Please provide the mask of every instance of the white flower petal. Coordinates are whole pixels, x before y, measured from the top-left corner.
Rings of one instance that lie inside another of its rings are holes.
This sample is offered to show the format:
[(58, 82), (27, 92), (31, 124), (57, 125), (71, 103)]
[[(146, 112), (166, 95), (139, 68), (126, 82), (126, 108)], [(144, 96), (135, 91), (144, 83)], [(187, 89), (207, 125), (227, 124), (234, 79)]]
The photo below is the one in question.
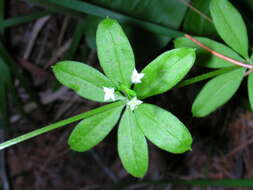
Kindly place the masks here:
[(115, 97), (114, 90), (115, 92), (114, 88), (103, 87), (104, 93), (105, 93), (104, 96), (104, 101), (112, 100), (115, 101)]
[(133, 99), (127, 102), (127, 104), (130, 108), (132, 111), (137, 108), (137, 106), (143, 103), (143, 101), (139, 100), (135, 97)]
[(144, 77), (144, 73), (138, 73), (136, 69), (134, 69), (131, 77), (131, 82), (135, 84), (140, 83), (141, 83), (141, 79)]

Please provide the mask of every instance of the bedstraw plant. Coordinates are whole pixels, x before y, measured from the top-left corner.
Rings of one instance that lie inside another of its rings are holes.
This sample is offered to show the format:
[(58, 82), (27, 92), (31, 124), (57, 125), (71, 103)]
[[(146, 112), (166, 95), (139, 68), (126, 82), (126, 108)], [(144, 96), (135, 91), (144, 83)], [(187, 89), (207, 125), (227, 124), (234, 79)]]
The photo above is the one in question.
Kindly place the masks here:
[(68, 143), (71, 149), (79, 152), (83, 152), (89, 150), (103, 140), (118, 122), (118, 153), (124, 167), (130, 174), (136, 177), (143, 177), (146, 173), (148, 169), (148, 148), (146, 138), (158, 147), (166, 151), (176, 154), (191, 150), (192, 138), (188, 130), (182, 122), (170, 112), (155, 105), (144, 103), (144, 99), (156, 95), (166, 92), (176, 85), (190, 70), (195, 60), (195, 49), (191, 48), (179, 48), (165, 52), (159, 56), (150, 63), (139, 73), (135, 67), (135, 61), (133, 51), (129, 42), (123, 30), (117, 21), (113, 19), (107, 18), (99, 23), (96, 36), (97, 50), (100, 65), (106, 75), (86, 64), (74, 61), (63, 61), (58, 63), (53, 66), (53, 72), (60, 83), (72, 89), (80, 96), (90, 100), (99, 102), (110, 103), (101, 107), (64, 120), (8, 141), (0, 145), (1, 149), (70, 123), (81, 120), (73, 130), (68, 140)]

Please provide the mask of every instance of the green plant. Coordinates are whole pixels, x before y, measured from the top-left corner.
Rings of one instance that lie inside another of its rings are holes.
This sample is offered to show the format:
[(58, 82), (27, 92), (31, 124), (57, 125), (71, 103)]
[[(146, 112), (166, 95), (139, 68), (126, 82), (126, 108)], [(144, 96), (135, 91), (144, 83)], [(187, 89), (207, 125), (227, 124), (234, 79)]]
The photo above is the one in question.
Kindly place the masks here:
[[(173, 114), (155, 105), (143, 103), (142, 99), (166, 92), (178, 83), (188, 72), (191, 68), (195, 60), (195, 50), (192, 48), (181, 48), (168, 51), (159, 56), (144, 68), (140, 74), (135, 70), (135, 64), (134, 55), (130, 44), (122, 29), (116, 20), (106, 18), (98, 26), (96, 39), (98, 55), (100, 63), (105, 75), (93, 68), (83, 63), (72, 61), (62, 61), (53, 66), (53, 70), (56, 77), (62, 84), (74, 90), (78, 95), (91, 100), (99, 102), (115, 102), (96, 109), (48, 126), (41, 129), (9, 141), (0, 145), (3, 148), (75, 121), (83, 119), (75, 128), (71, 134), (68, 141), (70, 148), (76, 151), (82, 152), (90, 149), (103, 140), (117, 123), (119, 120), (118, 139), (118, 151), (124, 168), (131, 174), (136, 177), (143, 177), (147, 171), (148, 167), (148, 151), (146, 138), (160, 148), (173, 153), (182, 153), (191, 149), (192, 138), (189, 132), (182, 122), (177, 119)], [(121, 112), (125, 109), (120, 120)]]
[[(214, 25), (219, 35), (225, 42), (228, 46), (207, 38), (201, 37), (192, 38), (188, 35), (185, 37), (179, 37), (174, 42), (176, 47), (189, 47), (196, 48), (197, 59), (196, 64), (213, 69), (230, 67), (234, 64), (237, 65), (235, 68), (219, 75), (209, 81), (202, 89), (196, 98), (192, 106), (192, 112), (195, 117), (203, 117), (208, 115), (227, 102), (236, 92), (242, 82), (243, 78), (248, 75), (248, 91), (251, 108), (253, 108), (253, 92), (252, 88), (253, 84), (253, 75), (251, 72), (253, 68), (252, 63), (253, 56), (249, 59), (248, 37), (245, 24), (240, 14), (228, 0), (211, 0), (210, 5), (210, 10)], [(249, 71), (245, 70), (249, 69)]]

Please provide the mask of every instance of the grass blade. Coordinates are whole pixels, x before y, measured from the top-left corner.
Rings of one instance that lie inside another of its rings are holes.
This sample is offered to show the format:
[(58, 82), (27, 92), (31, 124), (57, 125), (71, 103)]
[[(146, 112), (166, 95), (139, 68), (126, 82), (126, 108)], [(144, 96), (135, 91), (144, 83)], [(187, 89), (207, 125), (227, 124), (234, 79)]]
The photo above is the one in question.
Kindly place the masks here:
[(204, 187), (229, 187), (233, 188), (246, 187), (252, 187), (253, 185), (253, 179), (217, 179), (219, 180), (211, 179), (196, 179), (190, 180), (176, 179), (173, 179), (169, 180), (160, 180), (154, 181), (150, 180), (136, 181), (131, 181), (119, 182), (118, 184), (114, 185), (109, 185), (105, 187), (105, 189), (116, 190), (120, 190), (127, 187), (138, 184), (139, 185), (143, 184), (144, 185), (161, 185), (165, 184), (178, 185), (197, 186)]
[(3, 30), (3, 28), (13, 27), (19, 25), (38, 19), (42, 17), (50, 15), (52, 13), (49, 11), (39, 11), (41, 12), (36, 12), (29, 15), (15, 17), (13, 18), (6, 19), (2, 22), (4, 23), (0, 25), (0, 29)]

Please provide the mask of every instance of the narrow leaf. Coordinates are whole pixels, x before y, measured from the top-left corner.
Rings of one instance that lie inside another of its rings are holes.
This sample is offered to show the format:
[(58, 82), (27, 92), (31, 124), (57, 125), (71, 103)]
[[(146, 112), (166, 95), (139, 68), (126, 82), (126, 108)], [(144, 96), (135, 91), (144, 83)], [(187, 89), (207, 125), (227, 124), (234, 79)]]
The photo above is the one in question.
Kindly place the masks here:
[(95, 69), (85, 64), (79, 62), (71, 61), (62, 61), (53, 66), (53, 70), (56, 77), (62, 84), (72, 89), (79, 95), (85, 98), (96, 101), (100, 102), (104, 102), (104, 94), (103, 87), (114, 87), (114, 86), (110, 80), (101, 73)]
[(174, 153), (182, 153), (186, 151), (191, 149), (192, 139), (191, 135), (187, 129), (182, 122), (177, 119), (174, 115), (167, 111), (157, 106), (149, 104), (140, 104), (135, 111), (137, 122), (140, 127), (147, 138), (153, 143), (160, 148), (169, 152)]
[(248, 39), (247, 30), (245, 24), (241, 15), (240, 14), (232, 4), (227, 0), (212, 0), (210, 4), (210, 9), (214, 24), (217, 31), (223, 40), (236, 51), (246, 58), (248, 58)]
[[(216, 56), (202, 48), (188, 39), (184, 37), (180, 37), (173, 41), (176, 48), (188, 47), (189, 48), (196, 48), (196, 64), (199, 65), (210, 68), (218, 68), (229, 67), (233, 66), (233, 64)], [(220, 43), (210, 39), (202, 37), (193, 37), (197, 40), (213, 50), (224, 55), (237, 60), (240, 61), (244, 61), (244, 59), (242, 58), (235, 52), (230, 48)]]
[(151, 96), (165, 92), (170, 89), (178, 83), (188, 72), (191, 68), (195, 60), (195, 50), (191, 48), (182, 48), (168, 51), (159, 56), (144, 68), (140, 73), (144, 73), (144, 77), (140, 84), (136, 84), (134, 88), (137, 94), (138, 98), (142, 99)]
[(70, 145), (70, 148), (76, 151), (81, 152), (87, 151), (96, 145), (104, 139), (109, 133), (116, 124), (120, 116), (122, 110), (124, 106), (120, 106), (113, 108), (97, 114), (82, 121), (78, 124), (72, 132), (68, 140), (68, 144)]
[(143, 177), (147, 171), (148, 165), (148, 152), (147, 143), (144, 135), (137, 124), (136, 119), (134, 113), (129, 109), (131, 108), (127, 108), (120, 122), (118, 133), (118, 150), (120, 158), (124, 167), (129, 173), (135, 177)]
[[(249, 73), (248, 80), (248, 85), (247, 83), (248, 91), (249, 101), (251, 110), (253, 111), (253, 73), (251, 73), (250, 75)], [(250, 64), (253, 64), (253, 53), (250, 58)]]
[(251, 73), (248, 77), (248, 85), (247, 83), (248, 88), (248, 92), (250, 107), (252, 111), (253, 109), (253, 73)]
[(239, 87), (243, 78), (245, 70), (244, 68), (239, 68), (237, 69), (229, 72), (216, 77), (208, 82), (202, 89), (195, 100), (194, 101), (192, 108), (192, 112), (195, 117), (202, 117), (206, 116), (211, 113), (224, 104), (233, 96)]
[(40, 18), (46, 16), (50, 15), (52, 13), (49, 11), (38, 11), (40, 12), (31, 13), (30, 15), (20, 16), (15, 17), (6, 19), (4, 20), (3, 25), (0, 26), (0, 28), (5, 27), (5, 28), (10, 27), (12, 27), (24, 24)]

